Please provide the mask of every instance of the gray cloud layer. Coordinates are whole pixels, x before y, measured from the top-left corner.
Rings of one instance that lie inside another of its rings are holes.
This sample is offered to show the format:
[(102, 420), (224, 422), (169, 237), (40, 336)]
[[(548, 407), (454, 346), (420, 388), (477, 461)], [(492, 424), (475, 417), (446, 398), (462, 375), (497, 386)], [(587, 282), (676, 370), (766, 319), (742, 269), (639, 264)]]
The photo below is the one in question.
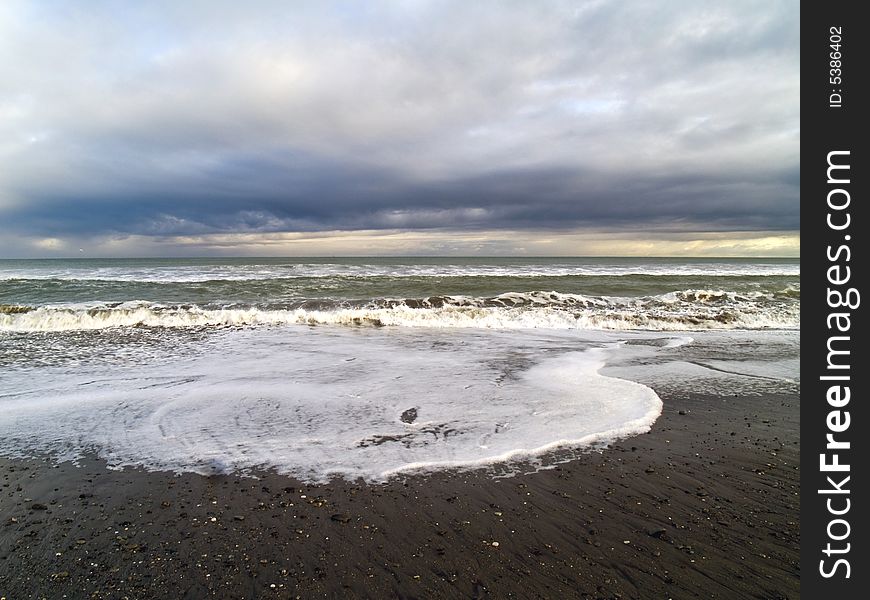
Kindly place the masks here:
[(0, 230), (32, 238), (115, 235), (199, 235), (214, 232), (276, 232), (371, 229), (538, 230), (589, 227), (618, 231), (773, 231), (799, 228), (799, 2), (414, 2), (410, 3), (152, 2), (137, 7), (131, 3), (26, 2), (14, 0), (0, 4)]

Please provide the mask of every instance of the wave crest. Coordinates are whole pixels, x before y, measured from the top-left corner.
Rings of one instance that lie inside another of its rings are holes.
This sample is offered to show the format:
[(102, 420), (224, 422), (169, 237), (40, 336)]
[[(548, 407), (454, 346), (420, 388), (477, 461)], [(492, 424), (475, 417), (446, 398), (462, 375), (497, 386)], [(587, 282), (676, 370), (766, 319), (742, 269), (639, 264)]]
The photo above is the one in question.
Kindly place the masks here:
[(769, 293), (740, 294), (713, 290), (687, 290), (653, 297), (629, 298), (598, 297), (552, 292), (507, 293), (492, 297), (441, 296), (416, 299), (385, 299), (369, 302), (308, 301), (291, 306), (205, 307), (194, 305), (169, 306), (145, 302), (132, 302), (91, 306), (19, 306), (0, 312), (0, 331), (57, 331), (99, 329), (117, 327), (161, 327), (165, 328), (280, 325), (388, 326), (409, 327), (518, 329), (686, 330), (725, 329), (800, 328), (800, 301), (785, 301)]

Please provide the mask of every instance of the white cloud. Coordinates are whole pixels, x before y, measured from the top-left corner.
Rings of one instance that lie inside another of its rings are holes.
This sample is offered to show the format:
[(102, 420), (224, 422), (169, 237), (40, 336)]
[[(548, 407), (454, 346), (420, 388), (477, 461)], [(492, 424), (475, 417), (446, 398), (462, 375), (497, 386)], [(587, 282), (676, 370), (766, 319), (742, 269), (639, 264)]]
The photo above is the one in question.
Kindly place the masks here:
[[(154, 257), (223, 255), (228, 256), (370, 256), (387, 255), (500, 256), (689, 256), (728, 257), (798, 257), (800, 250), (799, 232), (686, 232), (677, 234), (633, 233), (618, 234), (591, 230), (578, 230), (558, 232), (521, 230), (441, 231), (410, 231), (406, 229), (382, 230), (330, 231), (298, 233), (237, 233), (186, 235), (140, 235), (68, 240), (48, 239), (39, 241), (37, 256), (62, 257), (77, 255), (91, 257)], [(0, 255), (12, 257), (34, 256), (33, 247), (27, 248), (27, 241), (12, 237), (0, 243)]]
[[(115, 223), (98, 220), (106, 230), (136, 234), (135, 223), (194, 223), (184, 214), (167, 214), (160, 196), (236, 197), (236, 214), (257, 213), (264, 228), (309, 221), (269, 213), (262, 198), (273, 204), (289, 191), (307, 193), (313, 203), (330, 201), (319, 191), (362, 169), (390, 174), (385, 187), (454, 184), (499, 172), (549, 170), (573, 174), (560, 185), (575, 186), (577, 181), (614, 182), (693, 175), (735, 180), (776, 180), (799, 164), (799, 3), (596, 2), (500, 3), (430, 2), (396, 3), (173, 2), (131, 3), (34, 3), (9, 0), (0, 9), (0, 212), (22, 215), (9, 221), (38, 230), (44, 220), (27, 216), (52, 203), (91, 200), (117, 205)], [(409, 227), (430, 226), (442, 216), (482, 210), (471, 189), (464, 205), (431, 206), (412, 196), (388, 213), (386, 226), (400, 226), (405, 214), (429, 214), (428, 222), (406, 222)], [(779, 193), (758, 199), (759, 206), (787, 200)], [(549, 199), (543, 194), (527, 198), (547, 211)], [(241, 175), (226, 175), (245, 163), (256, 164)], [(697, 197), (698, 206), (723, 200)], [(140, 217), (153, 200), (153, 214)], [(361, 223), (368, 208), (358, 205)], [(367, 180), (368, 192), (381, 184)]]

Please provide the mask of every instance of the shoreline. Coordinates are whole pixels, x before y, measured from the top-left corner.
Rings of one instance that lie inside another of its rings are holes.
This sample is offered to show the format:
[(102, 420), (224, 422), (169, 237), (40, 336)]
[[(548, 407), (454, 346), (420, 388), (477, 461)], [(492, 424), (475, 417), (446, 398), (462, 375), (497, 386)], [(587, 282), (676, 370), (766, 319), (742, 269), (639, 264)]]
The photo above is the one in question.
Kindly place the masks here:
[(792, 394), (732, 397), (660, 394), (665, 408), (651, 430), (538, 472), (495, 479), (485, 469), (402, 476), (382, 485), (337, 481), (322, 485), (305, 484), (287, 476), (261, 472), (258, 477), (183, 475), (134, 469), (110, 471), (96, 458), (73, 464), (0, 458), (0, 595), (10, 598), (49, 597), (54, 598), (253, 597), (548, 598), (799, 598), (799, 395)]

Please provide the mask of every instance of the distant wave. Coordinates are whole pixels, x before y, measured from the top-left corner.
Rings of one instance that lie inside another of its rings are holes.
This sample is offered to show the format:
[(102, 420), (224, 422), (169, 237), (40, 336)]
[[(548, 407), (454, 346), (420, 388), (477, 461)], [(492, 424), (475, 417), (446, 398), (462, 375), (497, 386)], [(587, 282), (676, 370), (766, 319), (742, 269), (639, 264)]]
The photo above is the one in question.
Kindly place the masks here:
[(493, 265), (399, 265), (305, 264), (291, 265), (198, 267), (152, 267), (137, 269), (115, 267), (103, 268), (83, 268), (10, 269), (0, 270), (0, 280), (115, 281), (158, 283), (227, 281), (289, 280), (305, 278), (323, 278), (344, 277), (350, 279), (432, 277), (493, 277), (516, 278), (595, 276), (618, 277), (640, 276), (653, 277), (672, 277), (676, 276), (715, 277), (800, 276), (800, 264), (724, 263), (599, 265), (587, 264), (497, 266)]
[(660, 331), (722, 329), (797, 329), (800, 325), (799, 288), (789, 287), (778, 291), (741, 293), (718, 290), (687, 290), (646, 297), (600, 297), (540, 291), (523, 293), (513, 292), (490, 297), (438, 296), (415, 299), (386, 299), (354, 303), (322, 300), (287, 305), (208, 307), (193, 305), (165, 305), (146, 302), (133, 302), (79, 306), (42, 306), (0, 305), (0, 331), (58, 331), (131, 327), (166, 327), (170, 328), (307, 324), (312, 325), (423, 327), (444, 328), (656, 330)]

